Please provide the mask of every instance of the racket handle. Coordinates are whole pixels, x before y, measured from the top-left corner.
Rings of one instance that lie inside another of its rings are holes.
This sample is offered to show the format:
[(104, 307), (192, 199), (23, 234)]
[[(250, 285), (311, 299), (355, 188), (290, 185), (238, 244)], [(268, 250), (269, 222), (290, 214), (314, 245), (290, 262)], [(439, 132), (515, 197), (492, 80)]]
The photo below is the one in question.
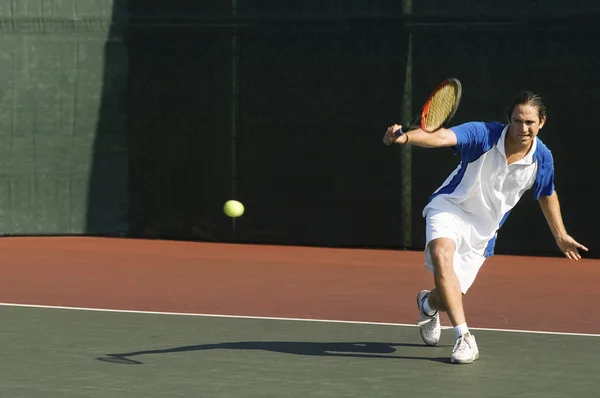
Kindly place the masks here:
[(409, 131), (410, 128), (405, 126), (403, 126), (395, 132), (394, 135), (396, 139), (400, 137), (400, 136), (408, 131)]

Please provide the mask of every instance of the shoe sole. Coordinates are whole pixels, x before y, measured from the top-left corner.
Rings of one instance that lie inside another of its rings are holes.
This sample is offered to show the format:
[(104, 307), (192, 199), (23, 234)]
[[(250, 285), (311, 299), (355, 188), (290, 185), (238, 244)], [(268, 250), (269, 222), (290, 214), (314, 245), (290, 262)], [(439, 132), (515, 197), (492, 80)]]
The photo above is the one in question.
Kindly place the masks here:
[(454, 358), (451, 358), (451, 363), (456, 364), (470, 364), (479, 359), (479, 353), (478, 351), (474, 357), (474, 358), (466, 360), (458, 360)]

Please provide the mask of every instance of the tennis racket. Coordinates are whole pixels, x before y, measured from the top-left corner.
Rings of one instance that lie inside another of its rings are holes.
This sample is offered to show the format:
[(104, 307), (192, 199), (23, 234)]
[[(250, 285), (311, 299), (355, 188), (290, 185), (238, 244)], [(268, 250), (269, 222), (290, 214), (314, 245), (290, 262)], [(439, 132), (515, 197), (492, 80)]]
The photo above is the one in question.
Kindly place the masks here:
[(462, 92), (462, 86), (459, 80), (455, 78), (449, 78), (438, 85), (429, 97), (422, 108), (421, 114), (411, 123), (407, 126), (404, 126), (393, 134), (384, 136), (384, 144), (391, 145), (401, 135), (415, 128), (419, 127), (427, 132), (433, 132), (441, 128), (454, 117), (460, 103)]

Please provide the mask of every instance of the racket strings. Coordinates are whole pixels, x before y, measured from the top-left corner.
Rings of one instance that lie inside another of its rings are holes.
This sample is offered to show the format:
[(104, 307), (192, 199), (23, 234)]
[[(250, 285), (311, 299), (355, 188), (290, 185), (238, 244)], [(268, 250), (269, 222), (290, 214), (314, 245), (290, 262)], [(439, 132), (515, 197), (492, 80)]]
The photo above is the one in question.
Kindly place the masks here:
[(457, 90), (453, 85), (449, 84), (440, 88), (432, 97), (426, 114), (424, 115), (425, 129), (429, 131), (433, 131), (442, 126), (452, 111), (457, 97)]

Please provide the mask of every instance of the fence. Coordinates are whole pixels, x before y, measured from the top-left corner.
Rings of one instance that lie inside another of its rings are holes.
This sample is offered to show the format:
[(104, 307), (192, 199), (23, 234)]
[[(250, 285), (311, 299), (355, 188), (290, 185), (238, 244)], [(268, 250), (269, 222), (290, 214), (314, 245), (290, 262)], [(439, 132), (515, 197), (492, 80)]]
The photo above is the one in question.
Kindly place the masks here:
[[(19, 14), (3, 25), (2, 54), (29, 54), (29, 71), (33, 54), (48, 65), (35, 64), (56, 87), (71, 93), (64, 103), (81, 103), (62, 122), (31, 125), (45, 100), (13, 102), (26, 92), (35, 97), (44, 87), (24, 78), (25, 66), (5, 57), (5, 68), (13, 68), (12, 94), (5, 96), (4, 140), (41, 135), (39, 125), (45, 125), (53, 146), (37, 147), (36, 163), (47, 158), (49, 165), (37, 173), (42, 177), (62, 172), (77, 176), (80, 182), (67, 212), (63, 197), (43, 195), (34, 201), (32, 188), (9, 200), (5, 190), (0, 223), (7, 233), (118, 233), (138, 237), (334, 246), (423, 248), (424, 226), (421, 211), (429, 196), (458, 163), (450, 149), (384, 148), (380, 139), (388, 124), (408, 121), (434, 85), (447, 76), (456, 76), (464, 83), (463, 101), (454, 122), (473, 120), (504, 120), (509, 99), (523, 88), (541, 93), (547, 104), (550, 117), (541, 137), (553, 152), (556, 165), (556, 182), (568, 231), (591, 249), (598, 248), (594, 223), (599, 214), (591, 190), (598, 178), (593, 174), (597, 138), (587, 121), (599, 102), (597, 68), (600, 58), (592, 38), (597, 31), (600, 7), (593, 2), (545, 2), (542, 10), (530, 2), (467, 2), (329, 1), (132, 1), (115, 1), (102, 8), (89, 5), (87, 25), (73, 24), (72, 12), (62, 17), (41, 15), (45, 32), (52, 26), (63, 26), (63, 32), (47, 32), (45, 52), (13, 43), (34, 40), (31, 33), (14, 30), (14, 21), (25, 20)], [(512, 212), (498, 238), (497, 252), (556, 253), (555, 245), (538, 206), (527, 194)], [(64, 47), (76, 37), (81, 42), (68, 48), (66, 58), (79, 60), (70, 79), (50, 68), (56, 58), (49, 46)], [(20, 147), (1, 145), (12, 162), (4, 170), (21, 170), (10, 184), (21, 184), (32, 173)], [(234, 221), (221, 214), (223, 203), (233, 197), (246, 204), (246, 215)], [(94, 50), (105, 49), (86, 64), (80, 52), (94, 40)], [(27, 121), (15, 122), (5, 115), (28, 106)], [(50, 162), (65, 161), (65, 148), (82, 159), (64, 166)], [(85, 133), (84, 150), (74, 150), (75, 136)], [(64, 178), (51, 182), (48, 189), (58, 193)], [(43, 8), (48, 1), (27, 0)], [(57, 104), (46, 113), (54, 118)], [(74, 0), (71, 8), (84, 8)], [(107, 30), (97, 28), (103, 20)]]

